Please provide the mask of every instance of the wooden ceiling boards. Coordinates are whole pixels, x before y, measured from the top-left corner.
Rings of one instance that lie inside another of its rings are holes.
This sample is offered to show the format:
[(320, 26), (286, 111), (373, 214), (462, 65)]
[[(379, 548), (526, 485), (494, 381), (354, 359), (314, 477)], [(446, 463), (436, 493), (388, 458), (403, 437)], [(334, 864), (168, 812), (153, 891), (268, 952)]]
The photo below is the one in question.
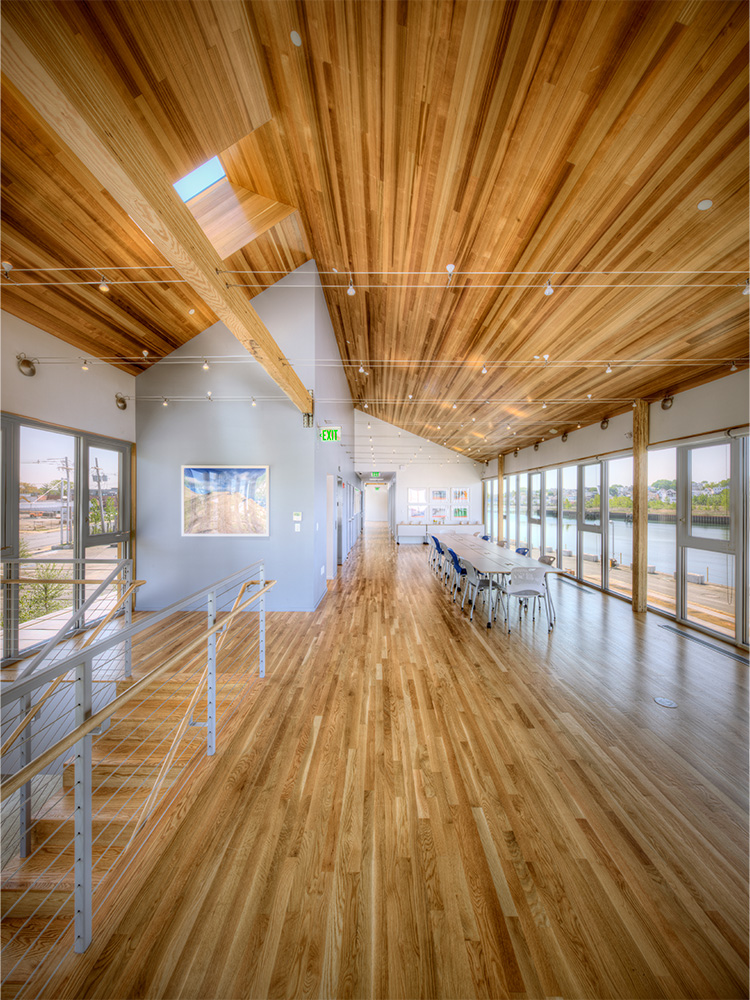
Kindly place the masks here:
[[(90, 73), (134, 104), (155, 151), (149, 170), (171, 181), (218, 152), (231, 183), (296, 210), (229, 258), (248, 298), (312, 255), (317, 262), (355, 405), (382, 419), (481, 459), (629, 408), (635, 398), (653, 399), (747, 366), (748, 189), (747, 4), (724, 2), (597, 2), (593, 3), (302, 2), (126, 3), (48, 5), (82, 43), (77, 58), (95, 60)], [(37, 267), (162, 262), (109, 196), (13, 91), (5, 87), (4, 152), (3, 258)], [(167, 282), (158, 286), (118, 286), (118, 304), (99, 305), (93, 288), (5, 291), (4, 307), (66, 339), (99, 335), (108, 350), (130, 358), (141, 341), (164, 353), (215, 320), (205, 304), (189, 323), (182, 309), (188, 290)], [(56, 38), (43, 38), (35, 50), (41, 61), (62, 55)], [(357, 294), (346, 295), (350, 274)]]

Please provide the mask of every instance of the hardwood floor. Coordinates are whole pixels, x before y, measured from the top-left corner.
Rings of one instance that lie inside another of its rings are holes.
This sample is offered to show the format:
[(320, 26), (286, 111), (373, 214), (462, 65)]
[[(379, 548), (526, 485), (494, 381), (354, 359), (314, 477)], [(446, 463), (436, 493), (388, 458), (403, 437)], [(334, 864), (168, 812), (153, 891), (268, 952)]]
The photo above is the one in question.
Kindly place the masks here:
[[(553, 583), (559, 623), (549, 636), (544, 622), (524, 621), (510, 636), (460, 612), (430, 572), (423, 546), (394, 546), (379, 526), (370, 526), (317, 612), (269, 615), (267, 679), (254, 687), (222, 736), (217, 754), (156, 824), (152, 837), (95, 915), (93, 944), (85, 955), (66, 957), (43, 994), (54, 998), (419, 997), (748, 997), (747, 664), (661, 628), (663, 618), (632, 614), (629, 605), (561, 581)], [(657, 706), (657, 695), (677, 701), (677, 710)]]

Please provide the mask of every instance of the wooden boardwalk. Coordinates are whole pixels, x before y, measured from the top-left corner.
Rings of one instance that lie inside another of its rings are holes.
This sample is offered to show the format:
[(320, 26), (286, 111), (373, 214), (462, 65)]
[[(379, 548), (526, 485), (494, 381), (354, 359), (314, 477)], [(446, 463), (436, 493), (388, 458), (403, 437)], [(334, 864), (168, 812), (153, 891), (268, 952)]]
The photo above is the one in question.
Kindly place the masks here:
[[(43, 995), (62, 998), (472, 997), (659, 998), (748, 997), (747, 665), (664, 629), (657, 615), (633, 615), (628, 604), (561, 581), (552, 582), (559, 623), (549, 636), (544, 622), (524, 621), (511, 635), (468, 620), (429, 571), (423, 546), (394, 546), (380, 526), (370, 527), (316, 613), (269, 615), (268, 678), (255, 686), (223, 735), (217, 754), (155, 825), (154, 834), (95, 915), (93, 944), (86, 955), (66, 957)], [(658, 707), (657, 695), (677, 701), (675, 710)]]

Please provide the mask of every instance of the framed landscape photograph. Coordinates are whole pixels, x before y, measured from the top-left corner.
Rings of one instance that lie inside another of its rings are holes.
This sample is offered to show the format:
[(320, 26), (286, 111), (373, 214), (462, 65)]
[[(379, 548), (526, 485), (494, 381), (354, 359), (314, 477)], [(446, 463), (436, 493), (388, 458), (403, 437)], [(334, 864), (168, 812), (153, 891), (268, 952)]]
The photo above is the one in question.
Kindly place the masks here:
[(415, 504), (409, 503), (408, 508), (408, 514), (409, 520), (421, 521), (425, 521), (427, 517), (427, 508), (426, 504)]
[(454, 520), (467, 519), (468, 517), (468, 507), (464, 506), (454, 506), (453, 509), (452, 516)]
[(433, 524), (440, 524), (445, 523), (448, 517), (449, 509), (447, 505), (436, 505), (431, 507), (431, 520)]
[(407, 498), (409, 504), (423, 504), (427, 503), (427, 488), (409, 488)]
[(436, 503), (447, 503), (449, 500), (449, 492), (447, 488), (433, 488), (431, 491), (431, 502)]
[(469, 498), (469, 490), (465, 488), (452, 488), (452, 503), (456, 504), (459, 503), (463, 503), (468, 504)]
[(269, 535), (268, 501), (269, 497), (268, 466), (182, 466), (182, 536), (248, 536), (261, 537)]

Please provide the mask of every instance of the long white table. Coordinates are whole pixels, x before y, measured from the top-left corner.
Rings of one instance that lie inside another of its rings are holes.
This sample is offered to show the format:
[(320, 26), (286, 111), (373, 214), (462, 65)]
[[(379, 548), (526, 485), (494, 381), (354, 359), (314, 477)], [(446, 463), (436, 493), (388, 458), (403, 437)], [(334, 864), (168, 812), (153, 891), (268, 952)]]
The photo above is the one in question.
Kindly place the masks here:
[[(496, 543), (475, 537), (469, 537), (448, 532), (437, 533), (433, 532), (440, 542), (441, 546), (451, 548), (459, 558), (470, 562), (480, 574), (498, 578), (511, 573), (514, 568), (545, 568), (545, 574), (551, 573), (564, 574), (565, 572), (562, 568), (539, 563), (536, 559), (522, 555), (510, 549), (499, 547)], [(489, 602), (487, 628), (492, 626), (492, 615), (491, 602)]]

